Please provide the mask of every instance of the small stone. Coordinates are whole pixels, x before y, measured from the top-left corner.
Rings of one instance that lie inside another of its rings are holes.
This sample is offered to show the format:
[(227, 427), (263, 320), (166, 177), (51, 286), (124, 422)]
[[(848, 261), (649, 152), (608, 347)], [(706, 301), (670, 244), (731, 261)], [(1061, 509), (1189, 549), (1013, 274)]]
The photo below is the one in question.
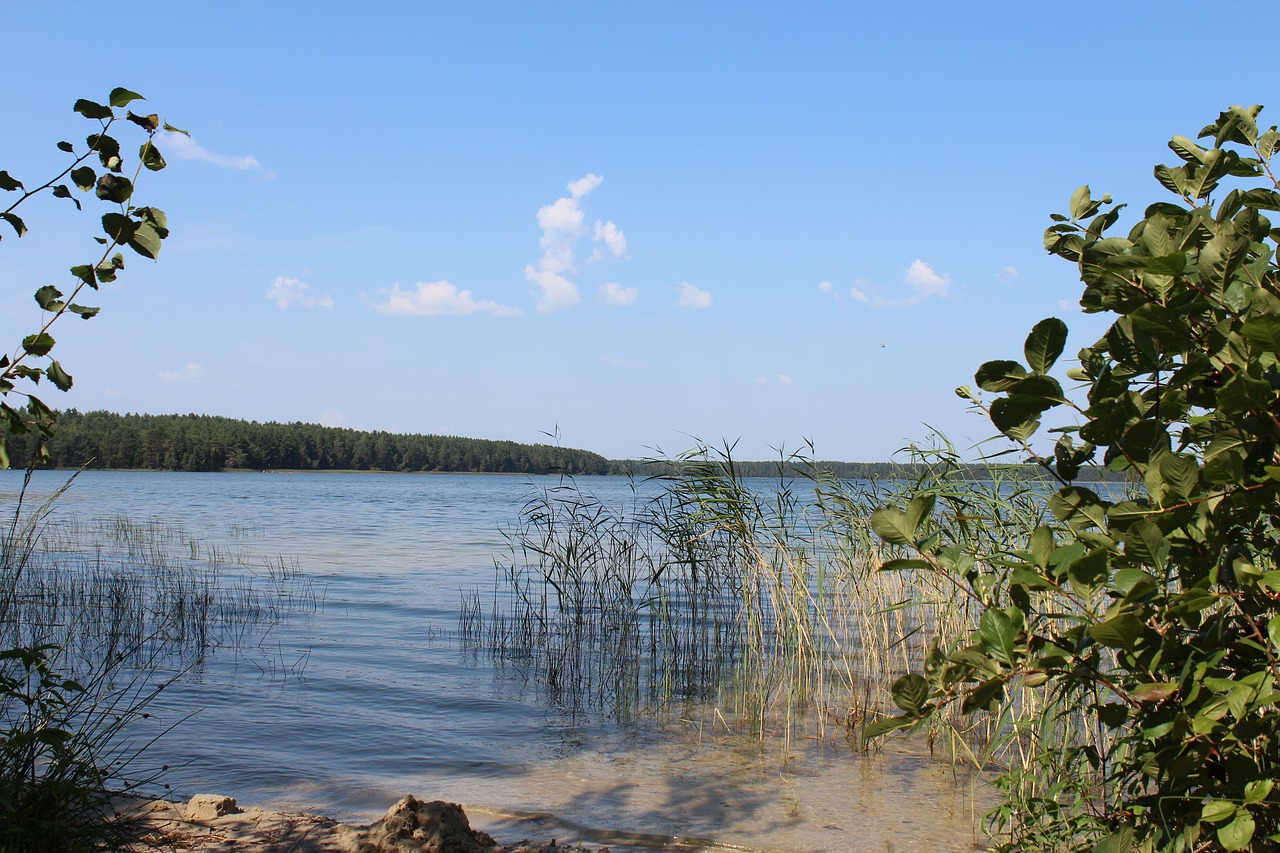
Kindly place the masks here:
[(185, 818), (189, 821), (211, 821), (228, 814), (238, 813), (240, 810), (237, 806), (235, 798), (208, 794), (202, 794), (192, 797), (185, 810)]

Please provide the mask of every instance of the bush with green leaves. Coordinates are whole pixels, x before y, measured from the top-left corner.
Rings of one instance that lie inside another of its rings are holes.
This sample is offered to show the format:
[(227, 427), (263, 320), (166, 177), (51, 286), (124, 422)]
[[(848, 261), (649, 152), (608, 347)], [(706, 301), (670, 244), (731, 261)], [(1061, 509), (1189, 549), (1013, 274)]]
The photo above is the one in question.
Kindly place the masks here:
[[(90, 194), (107, 207), (101, 218), (102, 235), (94, 238), (99, 247), (86, 262), (71, 266), (67, 296), (55, 285), (43, 285), (33, 295), (43, 314), (39, 330), (25, 337), (14, 354), (0, 357), (0, 397), (22, 396), (26, 404), (17, 408), (6, 399), (1, 401), (0, 467), (8, 467), (8, 436), (34, 434), (40, 454), (40, 439), (50, 435), (56, 418), (51, 409), (30, 389), (45, 378), (60, 391), (69, 391), (74, 379), (51, 354), (55, 341), (49, 329), (68, 313), (90, 320), (100, 309), (76, 303), (86, 290), (114, 280), (125, 265), (121, 248), (127, 247), (143, 257), (155, 260), (168, 233), (167, 218), (162, 209), (134, 204), (133, 189), (142, 171), (161, 171), (166, 164), (153, 139), (159, 130), (186, 133), (160, 121), (156, 114), (136, 114), (126, 108), (142, 96), (120, 87), (111, 91), (106, 105), (83, 99), (75, 101), (73, 110), (96, 125), (81, 148), (62, 140), (56, 146), (70, 157), (55, 177), (31, 187), (5, 170), (0, 170), (0, 191), (16, 195), (0, 215), (19, 238), (27, 232), (26, 222), (15, 212), (22, 205), (46, 193), (73, 203), (78, 211), (84, 208), (79, 196)], [(144, 135), (131, 176), (126, 176), (127, 160), (114, 126), (123, 122), (140, 128)]]
[[(110, 658), (85, 684), (65, 676), (57, 667), (59, 650), (46, 644), (0, 649), (0, 851), (67, 851), (121, 849), (129, 841), (111, 807), (109, 789), (130, 751), (115, 741), (125, 725), (142, 711), (137, 696), (112, 684)], [(107, 105), (80, 99), (72, 109), (94, 124), (82, 147), (63, 140), (56, 145), (69, 158), (53, 178), (41, 183), (27, 183), (0, 169), (0, 189), (12, 199), (0, 216), (20, 238), (28, 229), (17, 209), (45, 193), (84, 210), (81, 198), (106, 205), (94, 254), (70, 268), (70, 279), (62, 288), (48, 283), (33, 293), (42, 315), (38, 330), (25, 337), (11, 355), (0, 356), (0, 467), (9, 467), (8, 440), (15, 435), (34, 437), (36, 455), (45, 456), (43, 442), (55, 429), (56, 414), (35, 394), (42, 379), (64, 392), (72, 386), (72, 375), (51, 355), (56, 343), (50, 329), (67, 314), (92, 319), (100, 309), (77, 302), (88, 291), (115, 280), (124, 266), (123, 247), (154, 260), (169, 232), (164, 211), (134, 203), (134, 188), (142, 171), (162, 170), (166, 163), (152, 140), (161, 129), (177, 132), (153, 114), (137, 114), (126, 108), (142, 96), (120, 87), (110, 93)], [(30, 526), (23, 523), (20, 498), (7, 534), (0, 538), (0, 620), (14, 619), (18, 582), (35, 542)], [(118, 132), (131, 126), (143, 135), (135, 160), (125, 153)]]
[[(1113, 232), (1124, 208), (1082, 186), (1044, 234), (1047, 251), (1078, 266), (1084, 311), (1115, 316), (1109, 328), (1064, 375), (1078, 387), (1067, 392), (1052, 372), (1066, 346), (1067, 325), (1055, 318), (1035, 324), (1020, 360), (987, 361), (958, 393), (986, 413), (997, 431), (1035, 459), (1057, 482), (1042, 523), (1026, 530), (1014, 548), (979, 554), (954, 535), (944, 507), (927, 490), (873, 514), (873, 527), (892, 552), (883, 569), (939, 573), (982, 610), (979, 625), (960, 641), (931, 647), (921, 672), (902, 676), (892, 687), (901, 714), (869, 726), (869, 736), (916, 727), (943, 707), (958, 703), (969, 713), (1001, 707), (1017, 688), (1030, 687), (1047, 700), (1044, 728), (1013, 733), (1033, 743), (1029, 759), (999, 780), (1005, 800), (992, 814), (995, 839), (1009, 850), (1190, 851), (1262, 849), (1280, 844), (1280, 386), (1280, 273), (1275, 254), (1280, 232), (1266, 216), (1280, 209), (1280, 184), (1271, 168), (1280, 135), (1257, 125), (1261, 107), (1231, 107), (1193, 140), (1176, 135), (1169, 144), (1180, 163), (1155, 167), (1155, 178), (1173, 197), (1150, 205), (1124, 236)], [(1129, 494), (1109, 496), (1075, 484), (1082, 466), (1095, 463), (1130, 476)], [(1095, 735), (1056, 741), (1043, 732), (1066, 719)], [(1058, 436), (1050, 454), (1037, 449), (1042, 420), (1052, 413)]]

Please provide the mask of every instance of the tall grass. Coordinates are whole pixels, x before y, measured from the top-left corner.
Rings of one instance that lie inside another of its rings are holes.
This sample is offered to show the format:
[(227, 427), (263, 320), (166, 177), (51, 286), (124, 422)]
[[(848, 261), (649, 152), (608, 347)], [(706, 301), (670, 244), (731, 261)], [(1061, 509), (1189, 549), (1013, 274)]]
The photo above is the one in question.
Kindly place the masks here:
[(0, 851), (134, 850), (132, 826), (112, 808), (114, 794), (154, 788), (165, 767), (149, 758), (148, 748), (174, 723), (153, 721), (147, 708), (172, 679), (201, 666), (214, 650), (250, 645), (290, 612), (316, 610), (320, 600), (309, 580), (283, 559), (255, 564), (172, 523), (111, 518), (90, 520), (59, 516), (53, 510), (65, 487), (37, 508), (26, 506), (28, 475), (0, 541)]
[[(983, 480), (945, 444), (913, 453), (911, 478), (845, 482), (819, 471), (801, 455), (780, 459), (776, 478), (764, 482), (739, 477), (730, 451), (700, 449), (665, 466), (676, 472), (655, 483), (639, 483), (626, 506), (608, 506), (570, 478), (530, 497), (520, 524), (508, 532), (509, 548), (489, 597), (473, 591), (463, 600), (462, 633), (470, 647), (527, 676), (547, 703), (575, 714), (601, 714), (624, 720), (640, 714), (681, 718), (702, 714), (757, 734), (857, 736), (866, 723), (895, 711), (888, 687), (898, 675), (923, 668), (932, 646), (948, 647), (972, 628), (980, 611), (963, 586), (933, 571), (880, 571), (888, 557), (869, 528), (870, 511), (926, 487), (938, 494), (937, 533), (995, 562), (1044, 511), (1040, 484), (1013, 480), (995, 469)], [(1030, 691), (1013, 695), (998, 712), (968, 718), (955, 713), (931, 720), (928, 741), (949, 756), (985, 767), (1028, 767), (1043, 750), (1081, 739), (1076, 718), (1061, 709), (1043, 706)]]

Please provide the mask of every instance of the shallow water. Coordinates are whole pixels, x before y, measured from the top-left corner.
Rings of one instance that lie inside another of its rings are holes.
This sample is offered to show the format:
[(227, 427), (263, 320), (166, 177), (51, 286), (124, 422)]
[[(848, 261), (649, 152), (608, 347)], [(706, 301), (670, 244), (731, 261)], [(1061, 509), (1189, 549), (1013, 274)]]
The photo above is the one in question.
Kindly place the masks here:
[[(56, 514), (89, 519), (118, 516), (178, 523), (219, 545), (268, 561), (285, 555), (323, 591), (324, 608), (286, 621), (237, 654), (224, 649), (162, 693), (155, 706), (161, 726), (186, 719), (152, 750), (173, 768), (167, 777), (177, 796), (222, 792), (254, 805), (323, 812), (342, 819), (371, 821), (404, 793), (464, 802), (475, 822), (516, 833), (655, 845), (676, 835), (757, 849), (797, 851), (961, 851), (974, 847), (973, 780), (924, 755), (920, 744), (896, 742), (870, 756), (796, 731), (787, 742), (770, 733), (763, 740), (728, 731), (728, 725), (673, 721), (661, 726), (626, 726), (583, 720), (537, 704), (534, 687), (515, 670), (497, 670), (459, 648), (456, 628), (462, 591), (493, 586), (494, 561), (504, 556), (503, 526), (512, 524), (532, 490), (555, 485), (555, 478), (491, 475), (83, 473), (57, 504)], [(622, 478), (593, 478), (579, 483), (607, 501), (630, 502), (631, 486)], [(0, 473), (0, 508), (14, 505), (22, 474)], [(66, 479), (59, 472), (37, 472), (33, 490), (46, 495)], [(539, 813), (554, 817), (520, 820), (516, 813)]]

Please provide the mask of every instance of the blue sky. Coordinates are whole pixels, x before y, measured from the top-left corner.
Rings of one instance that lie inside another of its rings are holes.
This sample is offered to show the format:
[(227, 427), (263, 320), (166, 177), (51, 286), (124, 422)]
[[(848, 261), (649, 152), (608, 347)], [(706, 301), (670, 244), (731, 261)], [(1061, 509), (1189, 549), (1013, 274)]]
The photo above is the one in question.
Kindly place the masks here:
[[(1092, 341), (1103, 325), (1077, 312), (1073, 268), (1043, 253), (1041, 231), (1080, 183), (1142, 208), (1162, 195), (1150, 167), (1174, 159), (1165, 142), (1174, 134), (1192, 135), (1230, 104), (1271, 103), (1275, 87), (1269, 44), (1249, 34), (1273, 20), (1270, 3), (1227, 3), (1202, 25), (1203, 6), (1177, 2), (1048, 4), (978, 3), (168, 3), (105, 23), (96, 4), (6, 2), (5, 108), (0, 165), (28, 183), (60, 168), (59, 138), (82, 139), (90, 124), (69, 111), (73, 101), (125, 85), (193, 138), (159, 142), (171, 168), (141, 181), (136, 198), (168, 212), (172, 233), (156, 263), (132, 258), (118, 284), (103, 288), (98, 319), (64, 323), (57, 349), (76, 387), (47, 401), (87, 409), (228, 416), (536, 442), (557, 429), (563, 442), (619, 459), (736, 439), (741, 458), (768, 458), (811, 439), (820, 458), (874, 461), (939, 428), (963, 449), (992, 432), (951, 393), (986, 359), (1020, 356), (1024, 334), (1043, 316), (1061, 316), (1072, 329), (1068, 353)], [(92, 255), (95, 221), (52, 199), (26, 210), (29, 235), (0, 244), (0, 334), (13, 345), (40, 322), (31, 292)]]

